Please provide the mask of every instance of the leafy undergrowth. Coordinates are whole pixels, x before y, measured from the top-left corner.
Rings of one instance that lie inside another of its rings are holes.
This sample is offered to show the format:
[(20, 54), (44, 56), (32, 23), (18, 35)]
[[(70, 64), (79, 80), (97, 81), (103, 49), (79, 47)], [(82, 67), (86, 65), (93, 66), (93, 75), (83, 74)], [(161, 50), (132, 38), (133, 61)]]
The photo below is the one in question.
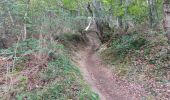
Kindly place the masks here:
[(86, 41), (87, 42), (80, 33), (64, 33), (64, 34), (57, 36), (56, 39), (57, 40), (64, 45), (67, 49), (71, 49), (78, 50), (78, 48), (80, 48), (85, 45), (86, 45)]
[(5, 100), (98, 100), (99, 98), (97, 94), (93, 93), (90, 89), (85, 83), (77, 67), (76, 67), (72, 64), (67, 51), (62, 44), (56, 42), (43, 39), (38, 40), (36, 39), (29, 39), (25, 41), (20, 43), (15, 44), (14, 47), (12, 47), (6, 50), (1, 50), (0, 67), (1, 74), (2, 72), (0, 79), (0, 99)]
[(112, 65), (111, 69), (119, 75), (120, 77), (128, 79), (129, 81), (136, 82), (142, 85), (145, 89), (150, 95), (150, 97), (145, 97), (149, 100), (151, 99), (168, 100), (169, 97), (170, 99), (169, 93), (170, 91), (168, 90), (170, 87), (170, 47), (167, 43), (167, 40), (164, 34), (160, 32), (151, 32), (149, 31), (145, 33), (141, 33), (136, 31), (131, 33), (122, 35), (115, 35), (111, 42), (106, 49), (102, 50), (101, 53), (102, 58), (108, 63), (112, 64)]

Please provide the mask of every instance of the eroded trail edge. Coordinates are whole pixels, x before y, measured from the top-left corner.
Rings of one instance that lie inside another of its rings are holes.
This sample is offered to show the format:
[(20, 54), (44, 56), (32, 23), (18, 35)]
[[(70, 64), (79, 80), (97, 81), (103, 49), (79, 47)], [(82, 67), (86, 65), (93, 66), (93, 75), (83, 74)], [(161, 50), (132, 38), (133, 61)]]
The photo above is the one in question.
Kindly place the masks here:
[(95, 50), (99, 47), (99, 41), (93, 32), (92, 34), (88, 34), (89, 41), (88, 46), (79, 50), (79, 51), (75, 53), (75, 60), (77, 63), (81, 72), (82, 72), (84, 78), (93, 91), (98, 94), (101, 100), (140, 100), (141, 98), (146, 96), (144, 89), (139, 85), (134, 83), (130, 83), (125, 80), (121, 80), (117, 75), (112, 73), (111, 69), (108, 69), (107, 65), (104, 64), (98, 55), (97, 55)]

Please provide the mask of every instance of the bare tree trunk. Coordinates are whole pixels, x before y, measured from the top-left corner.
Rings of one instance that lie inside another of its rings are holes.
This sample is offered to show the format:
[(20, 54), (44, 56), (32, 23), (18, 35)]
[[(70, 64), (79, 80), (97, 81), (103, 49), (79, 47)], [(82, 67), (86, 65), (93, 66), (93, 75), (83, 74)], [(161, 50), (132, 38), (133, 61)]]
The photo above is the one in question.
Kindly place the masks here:
[(13, 26), (15, 25), (14, 22), (13, 18), (9, 9), (8, 10), (9, 16)]
[(151, 1), (152, 3), (152, 0), (148, 0), (148, 5), (149, 13), (149, 17), (150, 27), (154, 26), (153, 25), (153, 20), (152, 9), (151, 5), (152, 7)]
[(110, 28), (113, 28), (115, 26), (113, 25), (114, 23), (113, 17), (114, 13), (113, 6), (114, 2), (113, 0), (110, 4), (110, 12), (108, 18), (109, 23), (108, 21), (108, 23)]
[(24, 32), (22, 36), (23, 41), (26, 40), (27, 36), (27, 22), (28, 12), (30, 0), (28, 0), (26, 5), (27, 7), (26, 6), (26, 11), (24, 17)]
[(148, 0), (148, 5), (149, 15), (150, 27), (152, 28), (156, 25), (156, 21), (158, 18), (158, 16), (156, 6), (156, 1), (154, 0)]
[(81, 7), (78, 1), (77, 4), (77, 16), (80, 16), (81, 14)]
[(169, 43), (170, 43), (170, 1), (168, 0), (164, 0), (163, 8), (164, 12), (164, 18), (163, 25), (165, 32), (166, 32)]
[[(118, 16), (118, 21), (120, 29), (121, 28), (123, 28), (123, 25), (122, 16)], [(120, 0), (119, 2), (119, 6), (122, 6), (123, 2), (123, 0)]]
[[(125, 16), (128, 16), (128, 12), (129, 0), (126, 0), (126, 5), (125, 9), (126, 7), (125, 12)], [(127, 32), (129, 27), (128, 25), (128, 21), (126, 17), (125, 18), (125, 32)]]
[(96, 27), (98, 32), (97, 32), (99, 37), (102, 42), (103, 39), (103, 31), (102, 20), (100, 18), (100, 13), (102, 9), (102, 6), (100, 1), (94, 0), (93, 1), (94, 8), (93, 15), (94, 19), (95, 17)]
[(9, 1), (5, 0), (6, 4), (5, 2), (5, 8), (6, 10), (4, 11), (8, 12), (12, 25), (14, 26), (14, 21), (9, 7), (6, 3)]
[(25, 41), (27, 37), (27, 30), (26, 26), (27, 28), (26, 23), (24, 23), (24, 29), (23, 38), (22, 36), (23, 41)]

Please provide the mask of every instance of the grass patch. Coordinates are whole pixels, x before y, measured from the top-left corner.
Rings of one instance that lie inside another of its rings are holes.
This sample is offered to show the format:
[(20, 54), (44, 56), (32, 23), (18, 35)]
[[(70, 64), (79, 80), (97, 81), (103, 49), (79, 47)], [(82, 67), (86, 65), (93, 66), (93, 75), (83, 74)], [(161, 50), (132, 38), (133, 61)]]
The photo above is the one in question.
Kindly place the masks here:
[(44, 70), (46, 71), (40, 72), (40, 77), (42, 82), (46, 82), (47, 84), (47, 85), (42, 87), (42, 89), (36, 89), (32, 91), (27, 92), (25, 91), (17, 94), (17, 99), (19, 100), (23, 100), (18, 98), (26, 98), (30, 100), (41, 100), (39, 99), (46, 100), (66, 100), (70, 99), (77, 100), (97, 100), (100, 98), (95, 93), (91, 92), (89, 88), (84, 82), (82, 79), (82, 77), (79, 70), (73, 65), (71, 63), (68, 58), (60, 55), (60, 57), (55, 60), (48, 63), (48, 65), (47, 69)]
[[(63, 45), (58, 43), (47, 40), (28, 39), (28, 40), (22, 42), (18, 44), (18, 47), (16, 52), (15, 63), (14, 71), (9, 73), (8, 77), (15, 80), (15, 81), (8, 91), (6, 93), (3, 89), (1, 94), (5, 94), (4, 95), (1, 99), (12, 99), (21, 100), (25, 99), (30, 100), (80, 100), (99, 100), (99, 96), (95, 93), (91, 91), (91, 90), (85, 82), (78, 68), (72, 64), (72, 63), (69, 57), (68, 52)], [(6, 50), (1, 50), (1, 54), (2, 53), (7, 56), (11, 56), (10, 55), (14, 56), (14, 52), (16, 45), (13, 46), (15, 47), (12, 47)], [(9, 83), (4, 84), (3, 86), (8, 86), (10, 84), (10, 80)], [(43, 45), (39, 46), (39, 45), (42, 41)], [(5, 73), (3, 77), (6, 77)], [(1, 84), (0, 87), (2, 86)]]

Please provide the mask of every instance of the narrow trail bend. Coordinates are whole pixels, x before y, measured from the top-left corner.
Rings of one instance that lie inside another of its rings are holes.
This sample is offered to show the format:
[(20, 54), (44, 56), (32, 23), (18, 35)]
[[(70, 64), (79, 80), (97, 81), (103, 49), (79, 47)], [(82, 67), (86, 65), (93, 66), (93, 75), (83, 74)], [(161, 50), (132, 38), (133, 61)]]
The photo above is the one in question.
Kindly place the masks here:
[(100, 43), (100, 42), (95, 34), (96, 33), (89, 33), (87, 36), (89, 40), (88, 46), (84, 48), (79, 50), (79, 52), (76, 52), (76, 56), (75, 57), (81, 72), (82, 72), (84, 78), (88, 84), (92, 89), (95, 93), (99, 94), (100, 99), (103, 100), (140, 100), (141, 96), (143, 95), (142, 93), (143, 91), (140, 85), (132, 84), (118, 79), (116, 75), (112, 73), (112, 71), (106, 67), (106, 66), (102, 61), (97, 55), (96, 52), (96, 48), (98, 48)]

